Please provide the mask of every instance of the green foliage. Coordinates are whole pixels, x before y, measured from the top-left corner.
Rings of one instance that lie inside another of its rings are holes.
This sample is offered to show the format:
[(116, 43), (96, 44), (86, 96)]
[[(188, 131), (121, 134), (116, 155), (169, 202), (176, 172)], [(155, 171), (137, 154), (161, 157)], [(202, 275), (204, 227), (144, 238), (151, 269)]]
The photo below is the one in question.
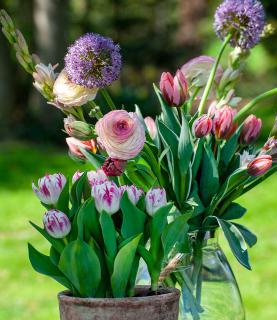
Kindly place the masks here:
[(91, 297), (95, 296), (98, 286), (101, 280), (101, 269), (99, 260), (93, 248), (83, 241), (78, 239), (69, 243), (65, 248), (61, 255), (60, 261), (58, 266), (63, 273), (70, 281), (78, 291), (81, 297)]

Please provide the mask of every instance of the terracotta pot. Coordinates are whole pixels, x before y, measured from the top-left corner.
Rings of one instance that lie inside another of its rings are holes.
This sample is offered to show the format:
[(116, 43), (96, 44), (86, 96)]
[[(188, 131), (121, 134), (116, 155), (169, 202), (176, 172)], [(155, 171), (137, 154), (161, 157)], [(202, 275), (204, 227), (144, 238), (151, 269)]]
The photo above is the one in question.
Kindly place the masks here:
[(138, 286), (136, 289), (136, 297), (126, 298), (80, 298), (72, 297), (69, 291), (60, 292), (58, 296), (60, 311), (60, 319), (63, 320), (178, 320), (178, 312), (179, 298), (180, 294), (178, 290), (173, 288), (160, 288), (157, 295), (151, 295), (147, 296), (147, 292), (149, 292), (149, 286)]

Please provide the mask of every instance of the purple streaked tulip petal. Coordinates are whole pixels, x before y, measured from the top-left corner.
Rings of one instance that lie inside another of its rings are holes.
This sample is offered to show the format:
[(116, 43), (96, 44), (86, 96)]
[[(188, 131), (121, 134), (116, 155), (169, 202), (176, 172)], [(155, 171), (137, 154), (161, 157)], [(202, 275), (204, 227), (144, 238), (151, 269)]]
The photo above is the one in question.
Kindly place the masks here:
[(50, 209), (52, 210), (47, 211), (44, 216), (43, 218), (43, 222), (45, 229), (49, 235), (50, 235), (54, 238), (63, 238), (68, 235), (71, 229), (71, 225), (69, 220), (67, 216), (62, 212), (58, 210), (54, 209)]
[(142, 189), (138, 189), (135, 185), (128, 186), (126, 185), (122, 185), (124, 186), (120, 186), (120, 189), (121, 197), (126, 190), (129, 200), (135, 205), (136, 205), (141, 197), (144, 193)]
[(92, 196), (94, 197), (95, 201), (95, 206), (98, 212), (106, 211), (107, 213), (111, 215), (115, 213), (119, 210), (120, 206), (120, 201), (121, 197), (119, 189), (115, 183), (110, 181), (107, 181), (101, 184), (95, 184), (92, 188)]
[(161, 188), (151, 188), (147, 193), (145, 198), (146, 208), (147, 213), (151, 216), (153, 216), (159, 208), (160, 208), (166, 205), (167, 204), (166, 193), (165, 189)]
[(57, 203), (61, 193), (66, 183), (66, 179), (64, 175), (60, 173), (55, 173), (57, 174), (50, 175), (46, 175), (38, 180), (38, 186), (37, 188), (33, 182), (32, 185), (33, 190), (37, 196), (40, 200), (42, 202), (45, 204), (51, 205), (55, 205)]

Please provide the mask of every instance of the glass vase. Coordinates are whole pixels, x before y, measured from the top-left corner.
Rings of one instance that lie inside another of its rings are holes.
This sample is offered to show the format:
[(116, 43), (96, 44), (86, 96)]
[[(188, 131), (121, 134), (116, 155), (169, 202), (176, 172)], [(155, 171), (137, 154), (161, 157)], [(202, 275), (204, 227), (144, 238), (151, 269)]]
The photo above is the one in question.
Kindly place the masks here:
[(200, 232), (190, 235), (191, 246), (192, 250), (191, 254), (175, 254), (173, 259), (169, 264), (169, 273), (166, 278), (162, 279), (165, 284), (169, 286), (175, 286), (180, 289), (181, 293), (179, 320), (236, 320), (245, 320), (245, 312), (239, 289), (234, 275), (225, 255), (218, 243), (218, 239), (217, 235), (214, 231), (210, 232)]

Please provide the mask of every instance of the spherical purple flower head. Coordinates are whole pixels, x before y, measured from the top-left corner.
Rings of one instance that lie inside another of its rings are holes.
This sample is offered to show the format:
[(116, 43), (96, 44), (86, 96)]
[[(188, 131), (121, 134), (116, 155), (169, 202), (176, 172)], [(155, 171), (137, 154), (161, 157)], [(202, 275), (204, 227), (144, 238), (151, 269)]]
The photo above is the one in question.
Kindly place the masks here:
[(118, 79), (121, 68), (121, 61), (120, 46), (115, 44), (110, 38), (106, 38), (97, 34), (91, 33), (87, 33), (75, 41), (73, 45), (69, 47), (68, 52), (65, 57), (65, 67), (69, 80), (79, 85), (89, 88), (97, 87), (98, 88), (109, 86), (114, 81)]
[(225, 0), (217, 9), (215, 15), (214, 28), (218, 36), (223, 40), (229, 32), (233, 32), (233, 36), (230, 42), (233, 47), (238, 46), (244, 49), (249, 49), (255, 46), (259, 42), (261, 34), (264, 28), (265, 24), (265, 14), (264, 9), (261, 3), (257, 0)]

